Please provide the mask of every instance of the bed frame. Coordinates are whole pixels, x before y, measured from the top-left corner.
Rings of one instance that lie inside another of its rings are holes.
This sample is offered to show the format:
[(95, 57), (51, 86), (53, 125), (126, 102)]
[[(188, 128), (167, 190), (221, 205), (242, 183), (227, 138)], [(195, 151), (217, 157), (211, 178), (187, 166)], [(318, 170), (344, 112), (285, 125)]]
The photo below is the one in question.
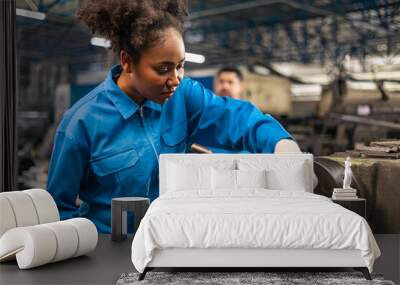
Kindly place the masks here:
[[(189, 248), (168, 248), (170, 249), (155, 250), (153, 258), (149, 263), (143, 272), (139, 276), (139, 280), (143, 280), (147, 272), (157, 268), (209, 268), (213, 269), (220, 268), (231, 268), (237, 271), (244, 271), (255, 268), (259, 269), (272, 268), (338, 268), (349, 267), (362, 272), (367, 281), (372, 279), (359, 250), (341, 250), (319, 249), (277, 249), (221, 248), (209, 248), (205, 249)], [(166, 174), (167, 160), (181, 159), (183, 154), (162, 154), (160, 161), (160, 196), (167, 191), (164, 186), (168, 178)], [(207, 164), (221, 157), (221, 154), (204, 154), (200, 155), (196, 154), (186, 155), (187, 159), (195, 163), (202, 163)], [(313, 160), (311, 154), (282, 154), (282, 156), (291, 156), (295, 159), (301, 159), (306, 160), (310, 175), (309, 180), (311, 189), (308, 190), (312, 193), (312, 186)], [(252, 156), (252, 154), (223, 154), (224, 159), (233, 160)], [(266, 157), (270, 154), (260, 154)]]
[(367, 281), (372, 279), (359, 250), (336, 250), (314, 249), (239, 249), (235, 248), (219, 249), (214, 249), (172, 248), (170, 249), (156, 250), (152, 260), (145, 269), (139, 276), (139, 280), (143, 280), (147, 272), (157, 268), (231, 268), (240, 271), (246, 271), (246, 269), (263, 268), (326, 268), (349, 267), (362, 272)]

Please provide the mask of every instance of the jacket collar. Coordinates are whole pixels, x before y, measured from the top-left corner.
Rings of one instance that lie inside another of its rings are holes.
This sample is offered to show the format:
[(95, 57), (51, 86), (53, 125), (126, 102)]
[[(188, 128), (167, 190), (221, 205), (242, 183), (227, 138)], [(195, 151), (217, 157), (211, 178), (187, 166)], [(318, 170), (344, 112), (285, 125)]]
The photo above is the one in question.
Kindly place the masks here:
[[(120, 65), (116, 65), (111, 68), (105, 81), (104, 80), (105, 89), (109, 92), (106, 92), (107, 95), (121, 114), (125, 120), (126, 119), (130, 118), (133, 114), (139, 110), (140, 105), (130, 98), (125, 92), (120, 89), (114, 80), (114, 78), (120, 74), (122, 69)], [(150, 100), (145, 100), (142, 106), (158, 111), (162, 111), (162, 106)]]

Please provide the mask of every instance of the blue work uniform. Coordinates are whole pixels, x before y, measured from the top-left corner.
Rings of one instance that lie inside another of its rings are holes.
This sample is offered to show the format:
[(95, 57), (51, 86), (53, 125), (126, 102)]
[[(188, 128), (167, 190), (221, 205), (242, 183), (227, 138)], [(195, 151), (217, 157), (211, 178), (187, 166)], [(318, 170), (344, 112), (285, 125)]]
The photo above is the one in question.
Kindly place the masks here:
[[(111, 203), (112, 198), (127, 196), (148, 197), (152, 201), (159, 196), (158, 161), (159, 153), (182, 153), (193, 143), (234, 151), (246, 150), (253, 153), (272, 153), (278, 141), (282, 139), (291, 138), (282, 126), (271, 116), (262, 114), (255, 106), (248, 102), (217, 96), (197, 82), (187, 77), (183, 78), (170, 100), (161, 105), (147, 99), (139, 106), (117, 86), (115, 80), (121, 72), (121, 65), (116, 65), (110, 71), (106, 80), (72, 106), (64, 115), (56, 133), (51, 161), (49, 167), (48, 190), (55, 200), (60, 212), (61, 220), (79, 216), (88, 218), (94, 222), (100, 232), (110, 233)], [(78, 208), (75, 202), (78, 194), (84, 204)]]

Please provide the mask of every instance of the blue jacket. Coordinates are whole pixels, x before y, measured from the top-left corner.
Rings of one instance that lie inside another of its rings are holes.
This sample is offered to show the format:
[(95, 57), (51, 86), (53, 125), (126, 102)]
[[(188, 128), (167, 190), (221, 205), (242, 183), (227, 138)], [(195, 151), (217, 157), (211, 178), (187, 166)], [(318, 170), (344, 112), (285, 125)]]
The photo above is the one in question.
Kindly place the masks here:
[[(233, 151), (246, 150), (253, 153), (273, 153), (277, 141), (291, 137), (272, 116), (262, 114), (255, 106), (248, 102), (217, 96), (197, 82), (185, 77), (181, 82), (171, 99), (162, 105), (148, 100), (140, 106), (127, 96), (114, 82), (113, 77), (121, 72), (121, 68), (118, 64), (111, 69), (106, 80), (79, 101), (66, 112), (57, 130), (49, 169), (48, 190), (54, 198), (63, 219), (80, 216), (89, 218), (94, 222), (100, 232), (110, 233), (111, 199), (115, 197), (131, 196), (148, 197), (153, 200), (159, 196), (158, 161), (159, 153), (183, 153), (193, 142), (208, 146)], [(77, 194), (85, 203), (79, 208), (75, 205)]]

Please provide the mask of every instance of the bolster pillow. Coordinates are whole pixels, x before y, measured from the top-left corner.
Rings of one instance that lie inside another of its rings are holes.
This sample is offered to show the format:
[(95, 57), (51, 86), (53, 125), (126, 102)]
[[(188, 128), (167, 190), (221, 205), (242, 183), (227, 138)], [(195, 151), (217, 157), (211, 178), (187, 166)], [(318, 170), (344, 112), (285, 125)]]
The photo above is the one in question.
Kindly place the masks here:
[(4, 192), (0, 193), (0, 237), (9, 230), (16, 227), (23, 227), (46, 223), (59, 221), (60, 219), (58, 210), (53, 198), (47, 191), (40, 189), (31, 189), (29, 190)]
[(36, 267), (45, 264), (83, 255), (95, 249), (98, 239), (98, 235), (96, 227), (90, 220), (83, 218), (75, 218), (68, 220), (31, 226), (13, 228), (7, 231), (0, 239), (0, 262), (16, 258), (18, 265), (20, 269), (26, 269)]

